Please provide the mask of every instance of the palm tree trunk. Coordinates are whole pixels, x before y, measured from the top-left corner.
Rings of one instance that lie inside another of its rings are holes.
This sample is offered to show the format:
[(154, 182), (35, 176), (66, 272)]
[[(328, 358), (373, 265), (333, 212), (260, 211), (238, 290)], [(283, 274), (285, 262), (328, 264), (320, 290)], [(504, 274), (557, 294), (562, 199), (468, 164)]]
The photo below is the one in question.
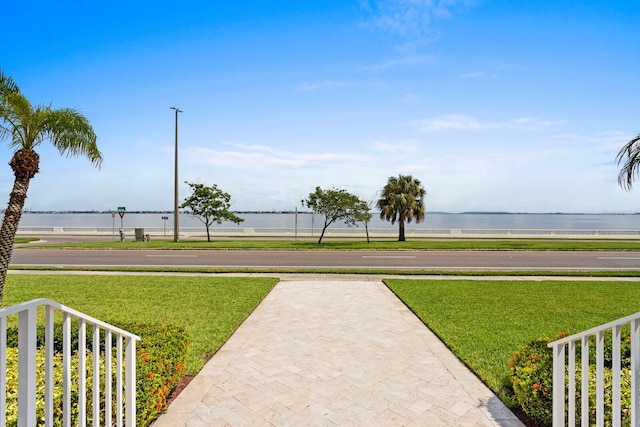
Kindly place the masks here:
[(28, 188), (30, 182), (30, 178), (25, 178), (19, 179), (15, 179), (8, 206), (6, 210), (0, 231), (0, 307), (2, 304), (2, 300), (6, 276), (8, 268), (12, 255), (15, 237), (25, 202)]
[(405, 227), (404, 218), (401, 217), (399, 221), (399, 236), (398, 241), (405, 241)]

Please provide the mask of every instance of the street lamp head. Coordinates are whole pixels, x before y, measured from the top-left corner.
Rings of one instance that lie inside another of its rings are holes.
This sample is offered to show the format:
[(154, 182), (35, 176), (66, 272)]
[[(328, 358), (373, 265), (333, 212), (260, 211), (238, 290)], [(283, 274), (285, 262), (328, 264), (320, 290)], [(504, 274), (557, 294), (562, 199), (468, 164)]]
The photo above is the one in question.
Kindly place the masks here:
[(169, 108), (172, 109), (176, 111), (176, 113), (179, 113), (184, 112), (178, 108), (174, 106), (173, 106)]

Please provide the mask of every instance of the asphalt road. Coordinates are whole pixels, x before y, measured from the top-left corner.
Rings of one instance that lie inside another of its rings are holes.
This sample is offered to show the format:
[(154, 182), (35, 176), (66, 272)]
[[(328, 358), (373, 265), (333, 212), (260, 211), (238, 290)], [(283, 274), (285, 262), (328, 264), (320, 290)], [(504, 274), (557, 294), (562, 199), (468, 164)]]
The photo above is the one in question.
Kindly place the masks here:
[(116, 250), (22, 249), (14, 250), (11, 264), (27, 266), (160, 266), (207, 267), (297, 268), (310, 267), (322, 268), (397, 269), (465, 270), (640, 270), (640, 252), (600, 251), (403, 251), (327, 251), (320, 250), (306, 251), (271, 250)]

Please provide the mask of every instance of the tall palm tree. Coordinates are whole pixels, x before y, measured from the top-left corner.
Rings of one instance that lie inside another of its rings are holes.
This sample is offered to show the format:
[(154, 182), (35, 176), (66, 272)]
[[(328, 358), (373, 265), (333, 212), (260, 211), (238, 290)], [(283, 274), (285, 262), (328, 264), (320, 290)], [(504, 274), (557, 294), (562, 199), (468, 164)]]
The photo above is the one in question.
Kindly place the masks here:
[(633, 180), (640, 175), (640, 134), (639, 134), (622, 147), (616, 157), (618, 166), (622, 165), (618, 177), (618, 184), (629, 192), (632, 188)]
[(426, 191), (419, 180), (414, 178), (410, 175), (400, 175), (397, 177), (389, 177), (388, 182), (384, 187), (382, 191), (381, 197), (377, 202), (377, 206), (380, 211), (380, 218), (389, 221), (393, 224), (398, 220), (399, 228), (399, 236), (398, 241), (405, 241), (405, 221), (408, 223), (415, 219), (416, 223), (423, 221), (425, 216), (424, 196), (426, 195)]
[(39, 172), (39, 156), (35, 150), (43, 141), (48, 141), (63, 154), (70, 156), (86, 156), (94, 165), (101, 167), (102, 155), (97, 146), (95, 133), (87, 118), (74, 109), (54, 109), (50, 106), (33, 106), (18, 90), (7, 77), (0, 76), (4, 89), (0, 89), (0, 140), (8, 137), (10, 147), (16, 151), (9, 163), (13, 171), (15, 178), (9, 201), (0, 230), (0, 304), (1, 304), (7, 270), (12, 255), (14, 240), (23, 209), (30, 181)]

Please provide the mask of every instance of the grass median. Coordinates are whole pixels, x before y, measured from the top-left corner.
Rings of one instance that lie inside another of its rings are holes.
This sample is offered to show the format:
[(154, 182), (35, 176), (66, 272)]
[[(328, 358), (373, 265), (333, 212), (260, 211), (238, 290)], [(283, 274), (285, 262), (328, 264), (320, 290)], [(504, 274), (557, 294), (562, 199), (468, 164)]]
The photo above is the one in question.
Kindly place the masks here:
[(508, 361), (512, 354), (525, 344), (539, 338), (556, 336), (559, 332), (576, 333), (640, 311), (640, 302), (637, 297), (640, 286), (639, 282), (529, 281), (474, 281), (456, 280), (440, 281), (430, 280), (390, 279), (384, 281), (395, 294), (466, 364), (495, 392), (508, 404), (514, 403), (510, 397), (508, 374)]
[(199, 371), (208, 357), (217, 351), (220, 347), (276, 284), (278, 279), (266, 278), (229, 278), (154, 276), (45, 275), (9, 275), (7, 279), (4, 292), (3, 307), (38, 298), (48, 298), (106, 322), (141, 322), (145, 323), (166, 322), (188, 328), (192, 341), (192, 345), (187, 363), (186, 374), (193, 375)]
[(327, 238), (320, 244), (311, 239), (297, 240), (273, 239), (256, 240), (252, 239), (222, 239), (209, 242), (201, 240), (186, 240), (178, 242), (157, 239), (146, 242), (125, 241), (121, 242), (107, 241), (75, 242), (52, 244), (46, 242), (44, 237), (41, 242), (33, 242), (25, 247), (32, 248), (76, 248), (99, 249), (169, 249), (177, 250), (198, 249), (269, 249), (292, 250), (568, 250), (640, 250), (640, 240), (606, 239), (453, 239), (411, 239), (404, 242), (400, 242), (388, 239), (374, 239), (369, 243), (361, 239), (333, 239)]
[(144, 273), (171, 273), (187, 275), (210, 274), (253, 275), (258, 274), (275, 276), (289, 274), (329, 274), (338, 276), (342, 275), (385, 276), (405, 276), (409, 277), (426, 276), (479, 277), (492, 277), (501, 276), (524, 277), (536, 276), (545, 277), (565, 277), (622, 278), (640, 277), (640, 270), (443, 270), (439, 269), (365, 268), (341, 268), (301, 267), (297, 268), (285, 267), (281, 268), (249, 267), (188, 267), (172, 266), (168, 267), (156, 266), (152, 267), (124, 266), (32, 266), (10, 265), (9, 269), (22, 271), (59, 273), (70, 272), (84, 272), (95, 274), (102, 272)]

